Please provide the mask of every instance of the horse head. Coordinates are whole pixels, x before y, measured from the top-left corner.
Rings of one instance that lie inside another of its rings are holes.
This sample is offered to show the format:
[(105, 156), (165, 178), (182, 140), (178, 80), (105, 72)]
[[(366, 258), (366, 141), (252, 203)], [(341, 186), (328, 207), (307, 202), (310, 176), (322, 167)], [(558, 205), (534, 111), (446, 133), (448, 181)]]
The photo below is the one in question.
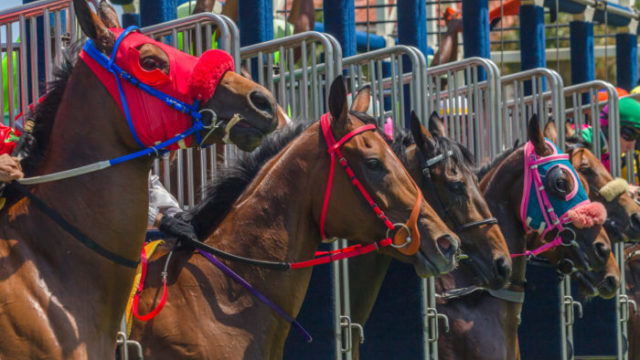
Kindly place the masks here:
[[(593, 269), (600, 270), (604, 268), (609, 260), (611, 251), (610, 241), (602, 228), (607, 213), (601, 203), (589, 201), (584, 179), (577, 172), (569, 160), (568, 155), (562, 154), (555, 144), (544, 138), (537, 117), (533, 115), (528, 124), (528, 142), (525, 146), (525, 181), (523, 199), (520, 210), (520, 215), (530, 234), (542, 235), (532, 237), (540, 247), (555, 240), (562, 244), (560, 252), (545, 252), (544, 255), (554, 262), (559, 262), (558, 255), (565, 255), (564, 261), (568, 271), (579, 269), (584, 271)], [(572, 266), (566, 265), (567, 260)]]
[[(97, 5), (98, 15), (92, 11), (85, 0), (73, 0), (78, 21), (84, 33), (91, 39), (80, 56), (107, 89), (122, 111), (134, 136), (133, 146), (144, 147), (153, 146), (186, 130), (194, 124), (193, 119), (199, 120), (203, 125), (191, 136), (186, 137), (177, 145), (188, 146), (192, 143), (206, 145), (223, 140), (237, 145), (240, 149), (248, 151), (258, 146), (264, 136), (275, 129), (278, 123), (275, 99), (265, 88), (233, 71), (233, 59), (227, 54), (218, 50), (209, 50), (197, 58), (148, 37), (132, 29), (122, 29), (113, 8), (104, 0)], [(150, 88), (148, 92), (140, 89)]]
[(433, 205), (446, 222), (460, 236), (462, 249), (467, 256), (461, 261), (462, 265), (471, 267), (479, 285), (497, 289), (502, 288), (509, 279), (511, 272), (511, 259), (504, 237), (499, 227), (478, 187), (478, 180), (472, 171), (473, 157), (468, 150), (445, 136), (443, 123), (437, 113), (433, 113), (429, 120), (429, 130), (423, 126), (414, 112), (411, 118), (411, 131), (415, 144), (406, 149), (407, 168), (416, 180), (429, 203)]
[[(417, 273), (421, 276), (430, 276), (448, 272), (455, 267), (456, 262), (454, 257), (458, 248), (459, 241), (456, 235), (447, 227), (434, 210), (423, 198), (419, 188), (383, 138), (377, 131), (358, 131), (364, 127), (375, 130), (375, 125), (363, 125), (375, 120), (361, 112), (356, 111), (369, 95), (365, 90), (354, 100), (353, 111), (348, 110), (346, 89), (341, 76), (332, 84), (329, 96), (330, 121), (330, 129), (338, 144), (343, 158), (349, 163), (355, 165), (351, 169), (354, 176), (349, 176), (341, 171), (336, 171), (331, 198), (341, 198), (341, 206), (335, 206), (336, 202), (329, 201), (325, 225), (326, 233), (341, 236), (356, 242), (370, 243), (372, 239), (380, 239), (393, 236), (394, 246), (382, 248), (382, 252), (414, 265)], [(371, 194), (371, 198), (365, 202), (353, 188), (353, 184), (359, 184)], [(385, 214), (376, 211), (377, 217), (370, 208), (361, 212), (354, 206), (378, 206)], [(387, 229), (392, 222), (395, 228), (392, 232)], [(328, 144), (331, 152), (335, 146)], [(387, 219), (384, 226), (380, 219)], [(353, 220), (344, 222), (345, 217)]]

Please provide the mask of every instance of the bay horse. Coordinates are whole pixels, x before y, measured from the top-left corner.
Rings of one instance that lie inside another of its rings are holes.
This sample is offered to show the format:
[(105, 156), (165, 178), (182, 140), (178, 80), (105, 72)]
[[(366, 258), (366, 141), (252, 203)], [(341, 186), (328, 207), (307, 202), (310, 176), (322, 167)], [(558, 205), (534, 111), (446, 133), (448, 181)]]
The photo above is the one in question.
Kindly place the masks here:
[[(145, 235), (148, 204), (147, 185), (152, 156), (144, 156), (95, 173), (30, 186), (12, 184), (5, 189), (6, 205), (0, 213), (0, 250), (2, 263), (0, 267), (0, 357), (7, 359), (102, 359), (113, 358), (119, 328)], [(177, 54), (140, 34), (129, 34), (117, 44), (116, 32), (122, 34), (115, 11), (104, 1), (97, 6), (99, 16), (91, 10), (85, 0), (74, 0), (75, 13), (84, 33), (94, 42), (79, 54), (82, 59), (73, 64), (67, 61), (47, 97), (35, 110), (34, 142), (24, 151), (30, 155), (22, 165), (28, 177), (44, 175), (126, 155), (139, 150), (140, 146), (130, 131), (119, 97), (115, 98), (89, 65), (88, 52), (105, 54), (105, 60), (116, 49), (116, 65), (130, 74), (136, 69), (136, 77), (155, 80), (169, 77), (170, 81), (162, 83), (152, 81), (153, 88), (192, 104), (185, 87), (173, 89), (175, 66), (198, 63), (197, 57), (177, 58)], [(220, 81), (214, 93), (202, 97), (200, 110), (215, 111), (224, 125), (236, 111), (244, 123), (232, 131), (231, 137), (241, 148), (252, 149), (276, 124), (273, 114), (275, 99), (263, 88), (222, 67), (209, 69), (220, 72), (219, 76), (201, 80)], [(148, 105), (155, 102), (131, 85), (124, 83), (123, 88), (129, 103), (133, 121), (140, 121), (152, 131), (177, 126), (166, 122), (174, 113), (163, 104), (150, 113), (136, 100), (143, 99)], [(214, 134), (205, 141), (210, 143), (220, 138), (220, 134)], [(127, 47), (133, 41), (143, 42), (137, 48)], [(182, 143), (197, 142), (191, 137), (184, 137)], [(155, 142), (167, 140), (168, 136), (150, 139)], [(145, 141), (143, 131), (137, 127), (140, 140)], [(157, 123), (145, 122), (150, 114)], [(177, 122), (182, 117), (172, 116)]]
[[(598, 158), (589, 150), (590, 144), (575, 135), (566, 138), (566, 147), (574, 167), (581, 175), (588, 185), (591, 200), (603, 203), (607, 211), (607, 219), (604, 224), (611, 242), (634, 242), (640, 239), (640, 207), (627, 192), (628, 186), (625, 179), (614, 179)], [(557, 130), (554, 121), (549, 121), (545, 126), (544, 135), (554, 143), (557, 139)]]
[[(436, 287), (441, 296), (439, 300), (438, 311), (448, 316), (451, 322), (451, 332), (447, 334), (440, 333), (439, 348), (439, 356), (444, 359), (455, 358), (485, 358), (508, 359), (515, 358), (518, 317), (521, 305), (518, 301), (524, 282), (524, 262), (521, 256), (513, 260), (514, 271), (510, 283), (505, 290), (495, 291), (485, 291), (478, 282), (477, 276), (471, 268), (464, 266), (447, 275), (438, 277)], [(536, 246), (531, 238), (525, 243), (522, 223), (518, 215), (524, 180), (524, 149), (514, 149), (498, 156), (493, 163), (479, 170), (480, 187), (486, 197), (492, 214), (498, 215), (499, 223), (512, 253), (524, 253), (526, 249), (533, 250)], [(381, 282), (384, 275), (379, 276), (378, 272), (354, 263), (358, 260), (350, 262), (350, 277), (364, 270), (372, 280), (363, 287), (353, 288), (358, 282), (352, 279), (351, 303), (352, 321), (363, 324), (369, 316), (371, 306), (367, 307), (368, 302), (375, 298), (372, 283)], [(586, 229), (578, 230), (579, 235), (586, 236), (585, 243), (593, 248), (592, 260), (599, 269), (614, 260), (609, 250), (609, 240), (599, 224), (593, 232)], [(529, 122), (529, 138), (544, 144), (542, 133), (534, 116)], [(451, 294), (450, 289), (464, 289), (463, 295), (455, 298)], [(601, 253), (592, 243), (602, 243)], [(568, 178), (568, 174), (562, 172), (559, 177)], [(503, 181), (489, 182), (490, 177)], [(354, 348), (353, 355), (358, 356), (358, 350)], [(540, 152), (547, 151), (546, 147), (541, 147)], [(500, 298), (512, 299), (512, 301), (501, 300)], [(552, 260), (557, 263), (559, 257)]]
[[(414, 251), (381, 247), (379, 251), (411, 264), (420, 276), (432, 276), (452, 270), (456, 266), (455, 255), (459, 240), (422, 197), (419, 189), (382, 137), (375, 131), (362, 131), (360, 129), (375, 130), (375, 126), (362, 124), (373, 119), (362, 113), (348, 112), (346, 89), (341, 75), (333, 82), (329, 95), (329, 114), (285, 140), (287, 131), (277, 133), (237, 168), (220, 177), (210, 190), (208, 197), (190, 212), (192, 223), (199, 237), (208, 245), (243, 258), (288, 262), (313, 258), (325, 234), (349, 239), (357, 243), (368, 244), (387, 237), (388, 231), (370, 207), (374, 201), (388, 218), (400, 221), (417, 217), (417, 224), (398, 224), (402, 228), (409, 227), (413, 242), (421, 239)], [(287, 271), (273, 270), (235, 261), (221, 260), (278, 307), (281, 315), (258, 301), (247, 290), (193, 250), (177, 249), (167, 270), (168, 298), (162, 310), (151, 322), (133, 321), (131, 337), (143, 345), (146, 356), (156, 359), (280, 359), (290, 324), (284, 317), (295, 318), (302, 304), (311, 274), (310, 268)], [(153, 257), (149, 265), (149, 276), (138, 305), (141, 313), (146, 313), (153, 307), (163, 283), (160, 277), (167, 254), (166, 250)], [(326, 147), (336, 148), (327, 131), (334, 133), (342, 147), (341, 163), (349, 162), (351, 170), (330, 172), (334, 166)], [(371, 196), (372, 201), (364, 201), (353, 188), (352, 183), (361, 185)]]
[[(511, 284), (499, 293), (483, 292), (474, 292), (462, 297), (444, 297), (439, 300), (438, 311), (448, 316), (451, 326), (449, 334), (441, 332), (437, 348), (441, 359), (513, 359), (520, 358), (517, 335), (524, 295), (525, 273), (525, 258), (515, 258)], [(500, 168), (511, 162), (515, 166), (522, 163), (523, 150), (514, 148), (499, 156), (494, 163), (484, 169), (484, 173), (489, 169), (489, 174), (484, 174), (481, 184), (488, 201), (492, 207), (502, 208), (502, 214), (506, 214), (512, 206), (499, 205), (497, 200), (508, 188), (511, 195), (522, 184), (521, 179), (515, 179)], [(599, 295), (607, 299), (615, 296), (620, 278), (619, 268), (611, 252), (607, 252), (605, 268), (583, 269), (572, 274), (572, 278), (577, 280), (581, 294), (587, 297)], [(471, 278), (462, 271), (438, 278), (437, 291), (467, 286)], [(508, 246), (513, 253), (524, 253), (524, 248), (533, 249), (530, 241), (521, 233), (515, 236), (506, 235)], [(578, 170), (586, 157), (591, 161), (599, 162), (586, 148), (578, 152), (570, 151), (569, 156), (574, 167)], [(596, 244), (600, 241), (608, 248), (610, 244), (603, 226), (596, 225)], [(536, 119), (535, 124), (529, 123), (529, 139), (541, 141), (542, 137)], [(522, 225), (513, 220), (510, 227), (503, 227), (505, 234), (512, 234), (514, 230), (520, 230)], [(595, 166), (591, 169), (597, 172), (599, 176), (606, 177), (606, 171), (601, 163), (599, 167)], [(606, 254), (595, 247), (593, 252), (602, 260)], [(507, 187), (500, 179), (516, 184)], [(596, 201), (598, 196), (589, 192), (590, 199)], [(554, 262), (558, 262), (560, 254), (550, 258)], [(518, 196), (511, 196), (513, 202), (519, 200)], [(584, 188), (593, 188), (594, 184), (590, 183)], [(585, 183), (585, 179), (579, 177), (581, 182)], [(595, 177), (589, 179), (594, 182)]]

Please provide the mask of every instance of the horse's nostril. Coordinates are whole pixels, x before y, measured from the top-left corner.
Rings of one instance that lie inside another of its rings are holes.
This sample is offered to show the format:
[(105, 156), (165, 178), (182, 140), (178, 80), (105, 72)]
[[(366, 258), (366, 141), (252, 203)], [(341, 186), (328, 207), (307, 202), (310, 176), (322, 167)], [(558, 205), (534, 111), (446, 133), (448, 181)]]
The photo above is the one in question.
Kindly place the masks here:
[(453, 257), (454, 253), (457, 251), (458, 245), (457, 241), (455, 240), (453, 236), (447, 234), (442, 236), (438, 237), (436, 241), (439, 249), (442, 254), (447, 258)]
[(264, 112), (272, 116), (274, 115), (274, 107), (269, 96), (268, 96), (261, 91), (254, 91), (250, 93), (249, 98), (253, 106), (260, 111)]
[(495, 271), (498, 276), (502, 279), (505, 279), (509, 277), (511, 273), (511, 267), (507, 262), (503, 256), (499, 257), (495, 260)]
[(596, 242), (594, 246), (595, 246), (595, 249), (596, 255), (602, 259), (608, 259), (608, 258), (610, 254), (610, 248), (605, 243), (601, 242)]

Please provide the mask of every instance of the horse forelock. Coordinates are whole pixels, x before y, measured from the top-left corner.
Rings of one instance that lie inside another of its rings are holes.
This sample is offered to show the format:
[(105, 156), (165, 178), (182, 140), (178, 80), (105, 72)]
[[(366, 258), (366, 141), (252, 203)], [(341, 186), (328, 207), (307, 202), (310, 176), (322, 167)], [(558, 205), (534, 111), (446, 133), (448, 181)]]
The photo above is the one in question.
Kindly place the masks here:
[(289, 124), (284, 128), (269, 135), (264, 139), (259, 147), (251, 153), (236, 159), (218, 172), (218, 176), (207, 186), (205, 198), (187, 213), (186, 218), (194, 227), (199, 239), (203, 240), (211, 234), (230, 210), (234, 204), (267, 162), (280, 152), (295, 139), (299, 137), (311, 124), (298, 122)]

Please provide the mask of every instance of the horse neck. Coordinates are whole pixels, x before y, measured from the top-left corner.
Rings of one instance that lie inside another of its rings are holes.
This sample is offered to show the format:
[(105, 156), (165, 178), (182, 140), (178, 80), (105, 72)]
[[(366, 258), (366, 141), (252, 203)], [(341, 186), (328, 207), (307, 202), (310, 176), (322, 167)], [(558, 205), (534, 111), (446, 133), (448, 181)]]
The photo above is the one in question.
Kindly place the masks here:
[[(316, 124), (311, 127), (264, 166), (211, 236), (205, 242), (222, 250), (248, 258), (289, 262), (295, 262), (312, 258), (320, 243), (317, 221), (311, 208), (321, 205), (321, 189), (325, 182), (323, 174), (328, 171), (329, 162), (324, 143), (320, 143)], [(236, 272), (294, 318), (301, 307), (311, 275), (311, 269), (285, 271), (265, 270), (249, 265), (240, 265), (232, 261), (226, 263)], [(269, 330), (256, 332), (253, 338), (263, 348), (282, 349), (290, 326), (280, 318), (274, 323), (273, 311), (266, 306), (260, 305), (253, 308), (247, 322), (270, 322)], [(228, 287), (228, 278), (219, 278), (213, 287)], [(208, 267), (212, 272), (208, 276), (213, 279), (220, 276), (217, 270)], [(235, 298), (223, 298), (218, 301), (238, 302)], [(244, 292), (246, 297), (252, 296)]]
[[(93, 305), (83, 307), (74, 315), (91, 317), (95, 328), (108, 329), (109, 336), (114, 336), (124, 309), (134, 270), (114, 263), (88, 249), (45, 215), (36, 205), (22, 200), (9, 209), (9, 228), (16, 229), (16, 234), (9, 234), (21, 239), (30, 248), (21, 255), (33, 260), (47, 288), (69, 306), (72, 312), (78, 296), (82, 292), (83, 303)], [(145, 232), (148, 204), (147, 183), (150, 159), (143, 159), (121, 164), (98, 172), (35, 186), (34, 194), (85, 235), (108, 250), (130, 260), (138, 259)], [(78, 60), (67, 85), (56, 115), (49, 142), (42, 161), (35, 170), (35, 174), (46, 174), (116, 157), (132, 152), (133, 139), (127, 132), (126, 123), (120, 110), (108, 93), (82, 61)], [(59, 274), (64, 274), (64, 279), (60, 279)]]
[[(495, 165), (493, 169), (485, 175), (480, 184), (480, 188), (486, 199), (492, 213), (499, 220), (499, 224), (504, 236), (510, 253), (524, 253), (527, 249), (523, 225), (519, 215), (524, 178), (524, 151), (519, 149)], [(512, 273), (512, 279), (524, 281), (526, 269), (526, 257), (521, 257), (513, 258)]]

